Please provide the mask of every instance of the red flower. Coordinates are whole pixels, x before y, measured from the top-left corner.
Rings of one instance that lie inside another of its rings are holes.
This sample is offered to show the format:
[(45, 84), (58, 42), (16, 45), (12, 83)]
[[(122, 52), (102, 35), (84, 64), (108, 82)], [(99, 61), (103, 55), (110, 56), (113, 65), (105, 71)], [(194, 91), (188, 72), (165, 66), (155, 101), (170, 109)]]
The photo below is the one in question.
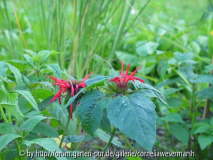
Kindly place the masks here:
[(145, 83), (143, 80), (136, 77), (133, 75), (142, 67), (138, 67), (131, 75), (128, 75), (128, 71), (129, 71), (130, 64), (128, 64), (127, 69), (125, 75), (123, 72), (123, 65), (124, 65), (123, 61), (121, 61), (122, 65), (120, 76), (119, 78), (118, 76), (110, 80), (111, 81), (115, 82), (116, 83), (118, 88), (125, 89), (129, 88), (128, 87), (127, 82), (131, 80), (134, 82), (136, 81), (134, 80), (139, 80), (140, 82)]
[[(79, 90), (80, 88), (84, 88), (86, 87), (86, 83), (85, 82), (92, 73), (91, 73), (88, 75), (79, 83), (79, 81), (74, 81), (76, 80), (72, 81), (70, 79), (67, 83), (67, 81), (62, 79), (63, 80), (60, 80), (56, 78), (48, 76), (47, 77), (52, 79), (56, 82), (51, 85), (56, 85), (60, 86), (60, 88), (59, 92), (56, 93), (54, 97), (50, 100), (49, 104), (58, 99), (59, 99), (59, 103), (61, 104), (61, 95), (62, 93), (67, 91), (67, 90), (71, 92), (71, 96), (73, 97)], [(72, 120), (73, 104), (70, 104), (70, 114)]]

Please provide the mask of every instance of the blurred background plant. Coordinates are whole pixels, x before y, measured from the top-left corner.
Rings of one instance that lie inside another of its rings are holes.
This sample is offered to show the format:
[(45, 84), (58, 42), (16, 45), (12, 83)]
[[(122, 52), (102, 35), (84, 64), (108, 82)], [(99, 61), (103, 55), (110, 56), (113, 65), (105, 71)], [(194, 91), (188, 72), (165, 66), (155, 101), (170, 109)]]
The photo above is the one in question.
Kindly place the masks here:
[[(108, 75), (112, 76), (118, 73), (116, 69), (120, 70), (120, 61), (124, 59), (125, 65), (131, 62), (131, 71), (137, 66), (142, 66), (142, 69), (138, 71), (137, 76), (141, 77), (161, 91), (165, 96), (171, 109), (167, 109), (165, 105), (156, 100), (157, 106), (156, 111), (159, 117), (157, 123), (158, 124), (156, 148), (165, 151), (176, 151), (193, 149), (197, 155), (197, 159), (201, 159), (201, 157), (209, 158), (213, 156), (211, 150), (213, 150), (213, 121), (212, 117), (213, 105), (213, 90), (212, 86), (213, 80), (212, 76), (213, 64), (213, 4), (212, 0), (172, 0), (168, 1), (164, 0), (158, 1), (142, 0), (106, 0), (102, 1), (88, 0), (54, 0), (50, 1), (38, 0), (32, 1), (22, 0), (2, 0), (0, 3), (0, 59), (15, 67), (32, 82), (36, 83), (45, 79), (44, 75), (50, 72), (59, 78), (68, 76), (68, 74), (79, 79), (91, 72), (100, 75)], [(0, 76), (7, 76), (11, 80), (16, 79), (10, 73), (14, 71), (7, 71), (7, 75), (2, 71)], [(44, 97), (39, 97), (35, 102), (42, 103)], [(52, 96), (53, 92), (44, 91), (48, 93), (45, 97)], [(35, 97), (39, 95), (40, 91), (34, 92)], [(131, 142), (135, 148), (140, 147), (135, 143)], [(2, 69), (6, 64), (0, 63)], [(98, 143), (93, 146), (99, 149)], [(130, 145), (124, 147), (132, 149)]]

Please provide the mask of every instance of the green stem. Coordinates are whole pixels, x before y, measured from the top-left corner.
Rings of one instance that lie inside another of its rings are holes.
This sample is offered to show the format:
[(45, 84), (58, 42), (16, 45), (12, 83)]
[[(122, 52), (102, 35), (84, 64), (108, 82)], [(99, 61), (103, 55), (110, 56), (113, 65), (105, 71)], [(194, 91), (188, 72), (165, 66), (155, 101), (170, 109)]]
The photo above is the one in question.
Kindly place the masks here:
[(172, 137), (169, 131), (168, 126), (168, 122), (165, 126), (169, 139), (172, 147), (173, 151), (175, 151), (175, 149), (172, 139)]
[(116, 131), (116, 128), (114, 127), (112, 132), (111, 135), (111, 136), (107, 144), (102, 151), (105, 152), (109, 146), (110, 146)]
[(122, 137), (126, 143), (129, 148), (130, 149), (134, 152), (136, 153), (136, 151), (131, 144), (127, 138), (123, 133), (122, 136)]
[(8, 123), (9, 122), (4, 112), (3, 107), (1, 104), (0, 107), (1, 114), (5, 122)]
[[(19, 145), (17, 139), (14, 140), (15, 142), (18, 154), (19, 155), (20, 150)], [(23, 159), (19, 156), (18, 155), (19, 159), (20, 160), (21, 160)]]
[(62, 145), (67, 131), (70, 123), (71, 118), (69, 116), (68, 118), (64, 132), (60, 143), (59, 145), (60, 149)]

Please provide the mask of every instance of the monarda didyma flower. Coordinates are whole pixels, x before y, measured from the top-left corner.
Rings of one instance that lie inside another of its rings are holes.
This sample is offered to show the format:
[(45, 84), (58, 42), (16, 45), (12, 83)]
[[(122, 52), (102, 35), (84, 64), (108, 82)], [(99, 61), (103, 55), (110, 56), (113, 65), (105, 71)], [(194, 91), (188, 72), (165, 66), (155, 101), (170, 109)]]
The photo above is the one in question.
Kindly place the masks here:
[[(62, 79), (63, 80), (58, 79), (54, 77), (46, 76), (49, 78), (53, 79), (55, 82), (51, 85), (57, 85), (61, 88), (60, 89), (50, 101), (49, 104), (58, 99), (59, 99), (59, 103), (61, 104), (61, 94), (67, 91), (69, 91), (70, 92), (72, 97), (78, 92), (80, 88), (84, 88), (86, 87), (86, 83), (85, 82), (92, 73), (91, 73), (85, 77), (82, 81), (72, 80), (67, 81)], [(73, 104), (70, 104), (70, 114), (72, 120)]]
[(133, 75), (142, 67), (138, 67), (134, 72), (133, 71), (131, 75), (128, 75), (130, 64), (128, 64), (127, 69), (125, 75), (123, 72), (123, 68), (124, 64), (123, 61), (121, 61), (122, 65), (121, 71), (120, 73), (120, 77), (118, 77), (118, 76), (112, 79), (109, 80), (115, 82), (118, 88), (119, 89), (123, 91), (127, 90), (128, 88), (128, 84), (127, 86), (128, 81), (132, 81), (135, 82), (135, 80), (139, 80), (140, 82), (145, 83), (144, 80), (138, 78)]

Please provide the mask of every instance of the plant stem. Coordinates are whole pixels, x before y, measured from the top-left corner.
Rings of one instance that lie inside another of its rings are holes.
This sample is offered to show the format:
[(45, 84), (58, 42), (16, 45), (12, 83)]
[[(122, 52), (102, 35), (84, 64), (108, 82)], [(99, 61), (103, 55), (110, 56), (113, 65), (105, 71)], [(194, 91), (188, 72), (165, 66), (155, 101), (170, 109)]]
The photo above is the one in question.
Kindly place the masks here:
[(175, 151), (175, 149), (172, 139), (172, 137), (169, 131), (168, 126), (168, 122), (165, 126), (167, 133), (169, 137), (169, 138), (173, 151)]
[(64, 132), (60, 143), (59, 145), (60, 149), (62, 145), (67, 131), (70, 123), (71, 118), (68, 116), (68, 118)]
[[(20, 148), (19, 147), (19, 143), (18, 145), (17, 139), (14, 140), (15, 142), (18, 154), (19, 155)], [(19, 156), (18, 157), (19, 157), (19, 160), (23, 159)]]
[(136, 151), (131, 144), (127, 138), (123, 133), (122, 136), (122, 137), (126, 143), (129, 148), (136, 153)]
[(1, 104), (0, 107), (1, 114), (5, 122), (8, 123), (9, 122), (4, 112), (3, 107)]
[(107, 144), (102, 151), (105, 152), (109, 146), (110, 146), (116, 131), (116, 128), (114, 127), (112, 132), (111, 135), (111, 136)]

